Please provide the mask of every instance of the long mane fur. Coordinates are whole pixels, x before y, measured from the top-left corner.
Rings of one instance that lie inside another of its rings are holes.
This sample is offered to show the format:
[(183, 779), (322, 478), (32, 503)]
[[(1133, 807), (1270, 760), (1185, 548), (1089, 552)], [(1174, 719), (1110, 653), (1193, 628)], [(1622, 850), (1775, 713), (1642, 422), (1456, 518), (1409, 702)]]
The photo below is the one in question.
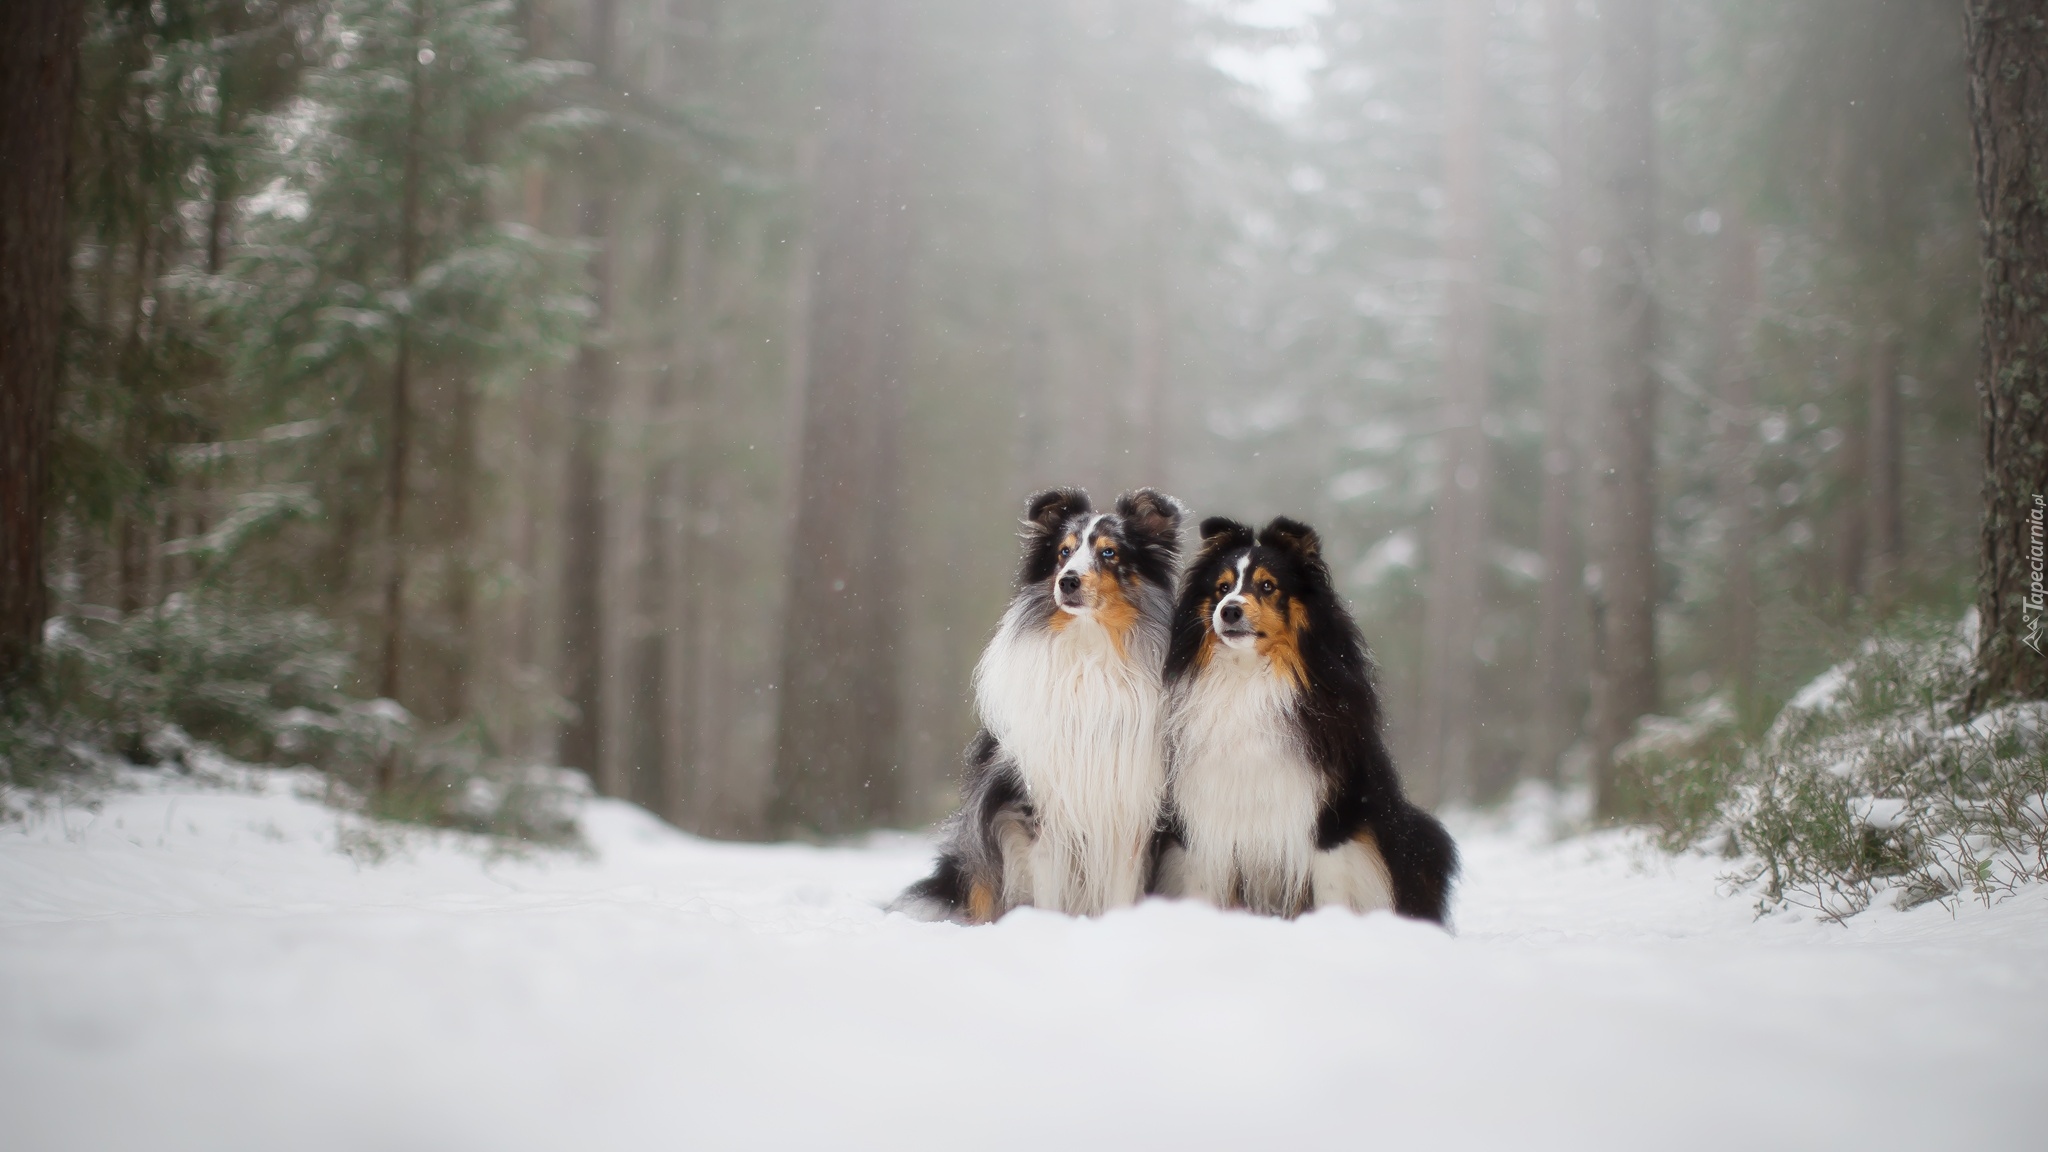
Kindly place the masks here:
[(1177, 606), (1164, 676), (1170, 692), (1181, 694), (1202, 673), (1201, 656), (1211, 628), (1206, 605), (1221, 573), (1238, 557), (1253, 549), (1254, 563), (1272, 570), (1306, 612), (1307, 626), (1294, 635), (1307, 680), (1296, 693), (1290, 720), (1299, 749), (1323, 777), (1322, 804), (1316, 818), (1315, 840), (1318, 851), (1334, 850), (1369, 831), (1389, 872), (1397, 913), (1444, 923), (1457, 862), (1454, 844), (1440, 823), (1407, 800), (1382, 735), (1383, 715), (1374, 682), (1375, 669), (1360, 630), (1338, 597), (1314, 531), (1283, 516), (1257, 532), (1235, 521), (1215, 517), (1201, 524), (1203, 543), (1185, 578)]
[[(1175, 500), (1146, 488), (1127, 494), (1099, 521), (1085, 492), (1058, 488), (1033, 497), (1026, 508), (1017, 591), (975, 670), (974, 695), (982, 728), (967, 748), (963, 807), (943, 831), (940, 859), (934, 874), (905, 893), (895, 906), (925, 916), (984, 921), (1022, 903), (1088, 915), (1137, 900), (1147, 884), (1148, 851), (1164, 787), (1161, 669), (1167, 649), (1182, 511)], [(1117, 535), (1120, 557), (1118, 593), (1136, 612), (1128, 626), (1113, 629), (1095, 616), (1062, 617), (1052, 589), (1062, 540), (1092, 523)]]

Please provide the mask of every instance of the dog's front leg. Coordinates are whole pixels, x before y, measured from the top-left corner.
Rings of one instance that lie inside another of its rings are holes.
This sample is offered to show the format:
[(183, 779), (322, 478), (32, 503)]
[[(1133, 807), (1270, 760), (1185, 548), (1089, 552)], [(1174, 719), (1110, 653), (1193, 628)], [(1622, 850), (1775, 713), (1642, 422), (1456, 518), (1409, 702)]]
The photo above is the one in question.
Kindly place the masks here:
[(1078, 906), (1076, 887), (1078, 862), (1067, 838), (1053, 834), (1042, 827), (1029, 852), (1029, 876), (1031, 903), (1036, 907), (1072, 914), (1084, 913), (1089, 910)]
[(1004, 911), (1034, 903), (1033, 853), (1038, 837), (1037, 820), (1027, 808), (1005, 812), (996, 822), (995, 837), (1000, 857), (1002, 882), (1001, 907)]

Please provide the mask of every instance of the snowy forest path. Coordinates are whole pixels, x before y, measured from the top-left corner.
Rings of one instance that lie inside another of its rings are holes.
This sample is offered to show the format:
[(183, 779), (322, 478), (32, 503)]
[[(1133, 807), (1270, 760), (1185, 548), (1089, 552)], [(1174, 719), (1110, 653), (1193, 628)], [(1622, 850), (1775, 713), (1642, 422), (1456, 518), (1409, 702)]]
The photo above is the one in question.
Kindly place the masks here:
[(687, 837), (614, 800), (586, 809), (587, 852), (502, 856), (462, 834), (372, 829), (300, 795), (312, 779), (271, 773), (236, 791), (144, 773), (96, 810), (49, 809), (0, 830), (0, 1098), (12, 1148), (1069, 1147), (1276, 1147), (1337, 1137), (1393, 1147), (2022, 1147), (2048, 1066), (2048, 891), (2032, 889), (1994, 908), (1872, 910), (1841, 926), (1781, 915), (1753, 921), (1748, 898), (1720, 892), (1721, 860), (1665, 856), (1619, 832), (1550, 843), (1541, 813), (1456, 822), (1467, 864), (1455, 937), (1418, 923), (1329, 911), (1288, 924), (1160, 901), (1088, 922), (1024, 910), (987, 929), (913, 923), (878, 906), (928, 864), (923, 839), (882, 836), (856, 847), (720, 844)]

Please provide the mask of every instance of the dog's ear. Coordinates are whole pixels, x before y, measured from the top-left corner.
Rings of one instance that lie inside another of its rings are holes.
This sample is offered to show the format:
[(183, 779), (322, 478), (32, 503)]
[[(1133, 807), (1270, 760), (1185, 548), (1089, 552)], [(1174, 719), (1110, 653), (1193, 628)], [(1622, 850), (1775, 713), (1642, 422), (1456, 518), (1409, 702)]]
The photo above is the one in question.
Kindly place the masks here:
[(1253, 530), (1248, 526), (1225, 517), (1209, 517), (1198, 526), (1202, 539), (1196, 563), (1198, 567), (1215, 557), (1237, 549), (1250, 547), (1254, 542)]
[(1119, 496), (1115, 511), (1133, 533), (1158, 543), (1170, 545), (1176, 544), (1185, 509), (1172, 497), (1151, 488), (1142, 488)]
[(1054, 531), (1070, 517), (1090, 511), (1092, 506), (1086, 491), (1075, 488), (1047, 489), (1032, 496), (1027, 504), (1025, 523), (1039, 533), (1048, 534)]
[(1321, 541), (1315, 530), (1303, 523), (1283, 516), (1274, 518), (1259, 534), (1259, 543), (1266, 547), (1289, 552), (1306, 561), (1319, 560), (1322, 550)]
[(1058, 566), (1057, 550), (1061, 527), (1073, 517), (1090, 512), (1092, 505), (1085, 491), (1075, 488), (1061, 488), (1043, 491), (1032, 496), (1027, 503), (1020, 539), (1023, 557), (1019, 577), (1019, 588), (1026, 587), (1047, 580)]
[(1227, 536), (1248, 545), (1253, 542), (1252, 530), (1246, 525), (1226, 517), (1217, 516), (1207, 518), (1202, 521), (1199, 528), (1204, 546), (1208, 546), (1219, 537)]
[(1334, 580), (1323, 557), (1320, 536), (1307, 525), (1287, 517), (1275, 517), (1260, 533), (1259, 542), (1262, 546), (1292, 555), (1312, 588), (1319, 586), (1325, 592), (1333, 592)]

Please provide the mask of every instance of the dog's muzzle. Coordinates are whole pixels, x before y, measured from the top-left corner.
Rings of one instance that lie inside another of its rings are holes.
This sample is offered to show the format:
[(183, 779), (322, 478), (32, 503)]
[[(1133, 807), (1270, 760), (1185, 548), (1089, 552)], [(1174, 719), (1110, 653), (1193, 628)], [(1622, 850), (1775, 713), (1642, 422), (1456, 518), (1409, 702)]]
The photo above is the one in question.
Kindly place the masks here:
[(1256, 635), (1246, 618), (1241, 603), (1227, 602), (1216, 608), (1211, 626), (1219, 637), (1232, 646), (1242, 646), (1251, 642)]
[(1057, 581), (1056, 601), (1061, 607), (1077, 609), (1086, 607), (1082, 580), (1079, 574), (1071, 570), (1062, 574)]

